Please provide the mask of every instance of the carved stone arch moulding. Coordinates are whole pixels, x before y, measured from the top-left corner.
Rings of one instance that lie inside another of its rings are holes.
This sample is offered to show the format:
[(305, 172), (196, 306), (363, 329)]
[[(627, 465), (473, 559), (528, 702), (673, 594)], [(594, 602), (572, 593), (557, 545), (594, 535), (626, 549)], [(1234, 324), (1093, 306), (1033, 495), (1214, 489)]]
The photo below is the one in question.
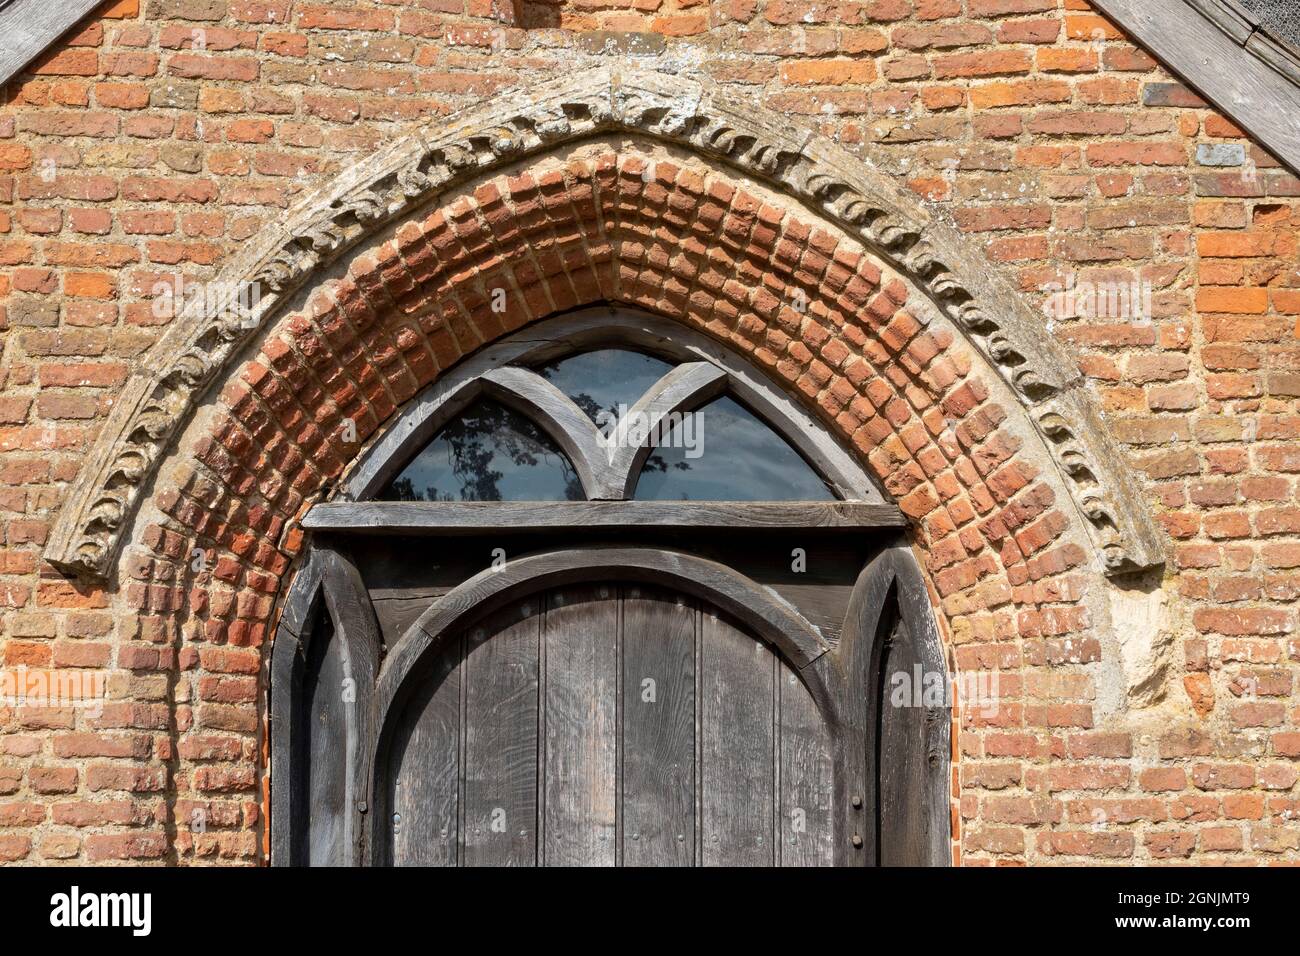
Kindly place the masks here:
[(655, 139), (740, 171), (828, 219), (911, 281), (962, 333), (1009, 387), (1049, 450), (1107, 574), (1144, 569), (1163, 562), (1163, 541), (1145, 507), (1138, 486), (1110, 438), (1070, 357), (1046, 332), (1043, 317), (998, 276), (971, 242), (872, 167), (808, 130), (698, 82), (657, 73), (601, 68), (527, 91), (501, 95), (447, 122), (439, 122), (389, 145), (301, 201), (281, 222), (268, 226), (223, 268), (217, 282), (223, 290), (256, 289), (249, 308), (241, 308), (236, 296), (198, 298), (179, 316), (124, 388), (59, 516), (45, 553), (49, 562), (71, 573), (105, 578), (113, 569), (124, 535), (157, 468), (208, 386), (223, 378), (245, 346), (276, 317), (311, 278), (357, 243), (461, 184), (557, 147), (601, 135), (626, 133)]

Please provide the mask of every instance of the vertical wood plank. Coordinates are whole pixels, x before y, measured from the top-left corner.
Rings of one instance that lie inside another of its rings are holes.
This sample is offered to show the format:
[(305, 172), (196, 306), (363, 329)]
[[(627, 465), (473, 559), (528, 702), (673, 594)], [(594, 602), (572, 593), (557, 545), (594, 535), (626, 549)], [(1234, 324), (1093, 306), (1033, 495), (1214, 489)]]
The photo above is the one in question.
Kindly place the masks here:
[(541, 615), (536, 597), (509, 607), (469, 633), (465, 663), (464, 802), (464, 863), (469, 866), (536, 865), (538, 730), (538, 658)]
[[(927, 777), (924, 684), (920, 658), (902, 620), (895, 622), (882, 655), (879, 707), (879, 861), (882, 866), (927, 866), (930, 837), (926, 795)], [(894, 697), (895, 676), (907, 692)]]
[(458, 844), (461, 669), (462, 640), (453, 639), (434, 673), (413, 693), (394, 738), (390, 767), (391, 789), (389, 799), (392, 864), (396, 865), (435, 866), (456, 865)]
[(633, 586), (625, 591), (623, 621), (623, 710), (622, 849), (624, 866), (690, 866), (695, 860), (695, 631), (697, 611), (693, 600), (661, 590)]
[[(837, 650), (840, 668), (832, 668), (824, 656), (811, 666), (823, 669), (826, 681), (837, 688), (840, 700), (840, 725), (834, 729), (836, 832), (834, 846), (835, 866), (872, 866), (878, 863), (878, 821), (877, 730), (879, 718), (880, 679), (876, 670), (881, 623), (890, 603), (895, 570), (891, 549), (886, 548), (867, 563), (860, 573), (849, 604), (841, 645)], [(843, 675), (843, 682), (835, 680), (836, 671)]]
[(701, 791), (703, 865), (732, 866), (772, 866), (775, 861), (773, 841), (775, 733), (773, 652), (722, 616), (706, 611), (701, 619), (702, 715)]
[(779, 670), (780, 783), (781, 807), (778, 815), (780, 863), (784, 866), (815, 866), (831, 864), (833, 848), (833, 764), (829, 732), (809, 692), (788, 664), (782, 661)]
[(308, 806), (306, 864), (312, 866), (341, 866), (350, 864), (345, 815), (351, 811), (347, 799), (347, 749), (348, 723), (344, 698), (345, 680), (349, 676), (341, 636), (337, 634), (327, 615), (322, 615), (309, 646), (304, 684), (304, 728), (306, 740), (306, 767)]
[(544, 862), (556, 866), (610, 866), (615, 864), (617, 785), (618, 590), (613, 584), (558, 589), (549, 596), (543, 630), (545, 671), (542, 709), (545, 728), (544, 779)]
[(372, 693), (378, 666), (381, 639), (362, 576), (345, 548), (321, 551), (324, 603), (335, 630), (330, 646), (336, 647), (343, 665), (343, 678), (347, 686), (336, 690), (342, 701), (345, 735), (326, 737), (326, 745), (343, 752), (346, 766), (342, 841), (347, 865), (368, 865), (375, 841), (367, 839), (371, 818), (363, 819), (360, 807), (371, 802), (372, 781), (369, 754), (373, 739)]
[(705, 689), (703, 671), (703, 605), (698, 603), (694, 615), (694, 645), (693, 652), (694, 674), (694, 747), (695, 759), (694, 776), (695, 780), (694, 795), (695, 846), (693, 860), (695, 866), (702, 866), (704, 862), (703, 770), (704, 736), (703, 728), (704, 712), (703, 702)]

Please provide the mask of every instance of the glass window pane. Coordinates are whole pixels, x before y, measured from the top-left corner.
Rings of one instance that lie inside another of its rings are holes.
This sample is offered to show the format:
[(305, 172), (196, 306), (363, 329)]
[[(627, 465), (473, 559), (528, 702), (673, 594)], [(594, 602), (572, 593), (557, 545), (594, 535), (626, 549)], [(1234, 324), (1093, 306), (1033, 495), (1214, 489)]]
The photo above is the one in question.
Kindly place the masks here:
[(378, 496), (381, 501), (413, 501), (586, 500), (571, 461), (546, 433), (529, 419), (497, 403), (482, 399), (451, 421)]
[[(619, 416), (622, 406), (629, 408), (652, 386), (673, 368), (672, 364), (638, 352), (619, 349), (605, 349), (568, 356), (535, 370), (574, 402), (598, 425), (603, 426)], [(603, 411), (612, 416), (603, 420), (597, 416)]]
[(647, 459), (636, 486), (635, 498), (645, 500), (835, 500), (835, 495), (808, 463), (771, 428), (735, 400), (724, 395), (676, 423), (665, 440)]

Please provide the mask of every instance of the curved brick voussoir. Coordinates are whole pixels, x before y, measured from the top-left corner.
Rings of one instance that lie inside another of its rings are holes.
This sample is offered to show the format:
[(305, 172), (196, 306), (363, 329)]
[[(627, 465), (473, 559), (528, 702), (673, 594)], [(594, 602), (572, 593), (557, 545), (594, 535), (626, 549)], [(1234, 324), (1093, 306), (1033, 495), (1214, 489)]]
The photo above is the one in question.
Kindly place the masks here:
[[(227, 381), (210, 415), (183, 435), (174, 474), (150, 503), (153, 519), (134, 540), (126, 562), (127, 600), (138, 612), (138, 633), (122, 647), (127, 659), (165, 666), (164, 642), (197, 702), (173, 702), (185, 724), (176, 744), (183, 757), (174, 785), (184, 802), (203, 799), (203, 787), (244, 787), (248, 756), (228, 768), (235, 778), (204, 778), (200, 755), (214, 734), (252, 739), (261, 723), (243, 649), (255, 651), (268, 640), (276, 598), (304, 538), (295, 520), (330, 488), (408, 399), (472, 352), (545, 316), (597, 302), (629, 303), (702, 331), (750, 358), (809, 407), (857, 454), (910, 518), (955, 671), (999, 671), (1005, 684), (995, 711), (958, 709), (960, 730), (1028, 718), (1017, 671), (1032, 663), (1100, 661), (1101, 645), (1087, 630), (1088, 533), (1065, 495), (1050, 452), (996, 374), (906, 276), (836, 226), (752, 181), (655, 147), (593, 143), (486, 178), (386, 231), (270, 329), (257, 350)], [(178, 857), (250, 853), (185, 833), (174, 841)]]
[[(269, 291), (249, 323), (246, 316), (206, 314), (202, 303), (186, 311), (156, 347), (157, 366), (131, 380), (88, 461), (87, 478), (61, 512), (46, 549), (46, 560), (80, 574), (107, 574), (140, 503), (143, 489), (193, 410), (196, 393), (227, 374), (231, 362), (258, 329), (275, 320), (290, 298), (344, 252), (407, 217), (423, 202), (438, 201), (441, 217), (423, 225), (425, 251), (411, 251), (411, 227), (374, 253), (373, 269), (353, 272), (355, 291), (346, 285), (338, 293), (427, 318), (422, 310), (440, 310), (450, 339), (438, 344), (463, 352), (498, 331), (483, 278), (505, 269), (527, 306), (518, 305), (508, 321), (609, 296), (612, 282), (623, 300), (680, 312), (688, 306), (697, 313), (716, 307), (690, 302), (692, 291), (705, 295), (691, 269), (729, 253), (753, 258), (742, 246), (746, 227), (755, 237), (772, 232), (777, 214), (767, 198), (751, 196), (753, 207), (727, 205), (732, 223), (723, 223), (718, 251), (665, 245), (664, 229), (695, 233), (690, 211), (707, 197), (685, 182), (672, 193), (652, 175), (646, 189), (632, 191), (646, 205), (640, 224), (626, 204), (635, 169), (619, 169), (617, 185), (550, 170), (532, 183), (483, 182), (471, 197), (446, 198), (478, 177), (611, 132), (671, 145), (726, 168), (740, 170), (872, 250), (952, 325), (1021, 406), (1029, 426), (1043, 437), (1101, 562), (1110, 574), (1160, 564), (1162, 542), (1144, 509), (1137, 508), (1133, 481), (1081, 387), (1081, 377), (1060, 347), (1043, 331), (1041, 319), (950, 226), (935, 219), (917, 199), (810, 131), (757, 111), (707, 85), (659, 74), (598, 68), (536, 90), (501, 96), (476, 114), (395, 142), (304, 200), (225, 268), (226, 285)], [(410, 384), (388, 378), (417, 340), (395, 329), (392, 353), (375, 354), (367, 376), (380, 376), (388, 401), (397, 402)], [(555, 227), (553, 240), (518, 264), (506, 257), (513, 238)], [(380, 379), (344, 376), (377, 413), (387, 407), (375, 390)], [(757, 295), (746, 303), (750, 316), (773, 317), (771, 304)], [(433, 306), (419, 298), (434, 282), (451, 300)], [(310, 449), (321, 437), (307, 422), (300, 446)], [(366, 316), (352, 316), (356, 333), (368, 327)], [(745, 298), (723, 283), (723, 299)], [(812, 391), (820, 365), (805, 370)], [(466, 284), (453, 262), (479, 281)], [(587, 242), (594, 226), (603, 242)]]
[[(904, 275), (841, 230), (754, 182), (661, 148), (593, 143), (482, 180), (389, 229), (310, 293), (298, 310), (281, 318), (222, 389), (209, 417), (182, 436), (174, 469), (151, 503), (152, 519), (133, 541), (124, 570), (128, 602), (139, 611), (139, 634), (125, 646), (131, 659), (146, 659), (159, 640), (178, 641), (184, 685), (209, 692), (193, 709), (179, 745), (193, 747), (212, 729), (256, 734), (255, 713), (222, 700), (230, 679), (224, 654), (263, 645), (273, 623), (273, 603), (303, 542), (297, 522), (311, 502), (322, 499), (404, 403), (464, 357), (537, 319), (596, 302), (622, 303), (658, 313), (714, 337), (757, 363), (777, 384), (797, 395), (865, 464), (911, 520), (956, 669), (1013, 671), (1030, 661), (1099, 660), (1098, 642), (1079, 636), (1090, 622), (1082, 604), (1090, 539), (1061, 489), (1050, 453), (994, 373)], [(188, 836), (176, 846), (181, 855), (215, 851)], [(999, 712), (1023, 714), (1014, 692)]]
[[(803, 400), (859, 455), (915, 524), (917, 539), (950, 626), (967, 630), (1015, 627), (1013, 605), (1035, 606), (1042, 598), (1033, 582), (1078, 568), (1087, 558), (1078, 540), (1065, 545), (1074, 512), (1059, 508), (1057, 492), (1043, 477), (1051, 462), (1044, 449), (1003, 426), (1016, 409), (993, 397), (963, 340), (927, 307), (908, 282), (850, 238), (757, 187), (706, 167), (645, 152), (601, 148), (487, 179), (447, 204), (402, 224), (311, 295), (302, 309), (284, 318), (222, 392), (212, 424), (194, 439), (186, 478), (154, 501), (174, 531), (150, 530), (131, 564), (141, 608), (166, 609), (145, 596), (186, 576), (197, 593), (243, 586), (271, 594), (299, 545), (294, 519), (337, 480), (361, 447), (406, 400), (465, 355), (538, 318), (597, 301), (621, 302), (655, 311), (699, 329), (747, 355)], [(222, 603), (201, 596), (182, 603), (206, 623), (189, 629), (209, 640), (261, 640), (267, 622), (261, 602)], [(204, 551), (203, 572), (189, 576), (184, 554)]]

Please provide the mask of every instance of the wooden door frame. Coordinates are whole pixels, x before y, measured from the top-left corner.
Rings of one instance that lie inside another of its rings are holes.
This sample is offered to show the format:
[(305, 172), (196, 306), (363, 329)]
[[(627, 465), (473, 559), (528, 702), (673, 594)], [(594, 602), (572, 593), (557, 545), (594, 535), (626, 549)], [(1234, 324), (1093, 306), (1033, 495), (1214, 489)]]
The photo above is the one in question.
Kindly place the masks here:
[[(867, 714), (863, 730), (867, 739), (879, 746), (884, 695), (878, 690), (884, 657), (883, 626), (890, 611), (900, 617), (917, 648), (925, 673), (950, 673), (924, 578), (907, 540), (899, 540), (863, 567), (851, 596), (844, 630), (837, 654), (849, 700), (866, 700)], [(946, 698), (942, 706), (925, 708), (925, 741), (921, 752), (905, 755), (923, 761), (927, 829), (924, 846), (918, 847), (928, 866), (947, 866), (951, 861), (950, 767), (952, 763), (951, 704)], [(871, 840), (878, 839), (877, 785), (865, 787), (863, 817), (873, 828)]]
[[(882, 713), (877, 686), (883, 651), (880, 637), (885, 613), (903, 620), (927, 667), (948, 674), (923, 576), (901, 534), (908, 521), (868, 474), (799, 403), (736, 355), (702, 334), (660, 317), (623, 307), (595, 307), (540, 322), (465, 360), (409, 402), (397, 420), (364, 449), (331, 500), (312, 507), (302, 524), (312, 535), (305, 561), (288, 593), (272, 649), (270, 670), (271, 854), (274, 865), (303, 860), (303, 796), (295, 744), (302, 723), (301, 688), (313, 627), (327, 613), (343, 643), (357, 688), (347, 768), (347, 862), (368, 865), (384, 843), (376, 782), (393, 715), (410, 677), (450, 628), (502, 601), (579, 579), (660, 581), (719, 606), (774, 644), (803, 679), (831, 731), (835, 763), (835, 864), (856, 865), (877, 859), (876, 781), (869, 776)], [(840, 644), (832, 649), (808, 620), (774, 592), (727, 566), (681, 551), (641, 547), (555, 547), (473, 576), (435, 602), (380, 661), (379, 627), (360, 573), (348, 552), (347, 539), (357, 534), (439, 537), (509, 533), (572, 539), (593, 530), (634, 532), (647, 529), (724, 534), (801, 531), (818, 536), (891, 534), (896, 539), (862, 570), (851, 596)], [(590, 421), (555, 387), (518, 364), (534, 365), (596, 347), (635, 348), (669, 357), (681, 363), (643, 397), (642, 409), (654, 414), (690, 410), (728, 390), (746, 403), (808, 460), (842, 500), (827, 502), (686, 502), (630, 500), (643, 449), (602, 462), (595, 452)], [(589, 500), (578, 502), (380, 502), (371, 500), (451, 417), (485, 394), (530, 416), (571, 458)], [(950, 734), (947, 706), (927, 717), (925, 752), (928, 835), (924, 856), (933, 865), (950, 861), (948, 778)], [(854, 702), (848, 713), (833, 703), (842, 700)]]
[[(327, 612), (347, 646), (356, 681), (356, 726), (361, 737), (349, 753), (348, 805), (354, 808), (347, 859), (355, 866), (384, 861), (384, 798), (378, 786), (393, 725), (414, 677), (436, 655), (443, 637), (502, 604), (557, 586), (591, 580), (640, 581), (678, 588), (731, 614), (778, 650), (804, 682), (827, 725), (834, 751), (835, 865), (873, 864), (878, 856), (876, 764), (872, 753), (879, 736), (884, 625), (891, 613), (904, 620), (928, 671), (948, 672), (923, 577), (905, 539), (883, 548), (861, 571), (850, 598), (844, 631), (838, 645), (832, 648), (804, 616), (757, 582), (722, 564), (682, 551), (643, 547), (597, 546), (547, 549), (512, 559), (499, 570), (487, 569), (463, 582), (426, 610), (379, 664), (378, 627), (359, 573), (338, 536), (330, 535), (310, 548), (308, 560), (294, 582), (273, 644), (271, 670), (272, 864), (288, 866), (303, 859), (302, 787), (294, 748), (302, 719), (301, 684), (315, 618)], [(922, 853), (929, 866), (950, 862), (949, 782), (950, 714), (946, 706), (927, 708), (924, 752), (908, 756), (923, 761), (928, 828)], [(490, 510), (474, 507), (446, 525), (423, 524), (425, 536), (461, 536), (476, 515), (490, 531), (501, 526)], [(785, 515), (808, 508), (811, 518), (797, 526), (816, 529), (824, 509), (814, 505), (782, 504)], [(409, 527), (371, 526), (367, 529), (397, 536), (409, 534)], [(846, 524), (832, 530), (881, 531), (876, 523)], [(734, 528), (744, 527), (743, 506), (735, 503)], [(681, 509), (681, 527), (692, 527), (690, 505)], [(588, 527), (579, 523), (568, 529), (578, 534)], [(760, 516), (773, 505), (754, 505)]]
[[(270, 698), (271, 778), (289, 779), (293, 785), (271, 789), (272, 864), (287, 865), (302, 858), (306, 834), (302, 801), (310, 796), (299, 787), (299, 737), (304, 721), (301, 690), (313, 633), (321, 614), (328, 614), (341, 641), (354, 684), (357, 707), (345, 710), (348, 720), (346, 803), (364, 815), (370, 786), (369, 742), (373, 737), (373, 696), (380, 656), (379, 628), (359, 571), (345, 551), (326, 547), (311, 547), (305, 565), (295, 579), (276, 631), (271, 657)], [(365, 821), (350, 813), (345, 820), (346, 859), (351, 866), (367, 864)]]

